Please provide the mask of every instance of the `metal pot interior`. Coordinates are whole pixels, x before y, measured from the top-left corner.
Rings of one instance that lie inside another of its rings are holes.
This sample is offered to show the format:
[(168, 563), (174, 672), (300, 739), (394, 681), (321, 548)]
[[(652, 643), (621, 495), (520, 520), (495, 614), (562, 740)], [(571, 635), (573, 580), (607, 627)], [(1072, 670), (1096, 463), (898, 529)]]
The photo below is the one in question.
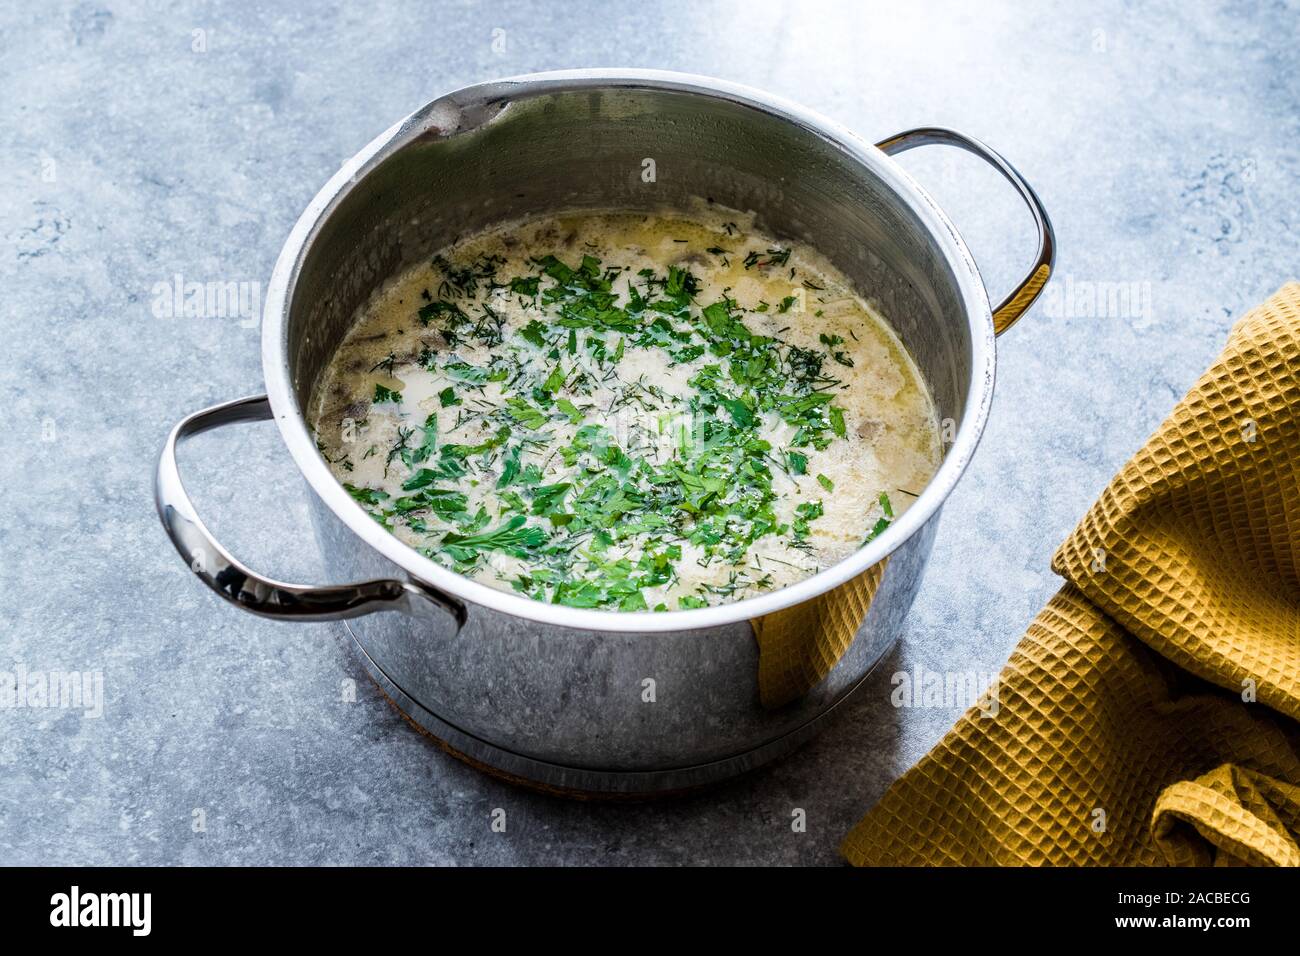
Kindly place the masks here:
[[(887, 317), (918, 364), (932, 392), (940, 418), (962, 423), (972, 385), (972, 334), (959, 283), (932, 230), (897, 188), (823, 132), (767, 106), (693, 87), (506, 82), (453, 94), (417, 113), (373, 159), (369, 169), (335, 200), (308, 243), (291, 297), (283, 335), (289, 375), (300, 414), (308, 407), (317, 380), (360, 307), (383, 282), (457, 237), (510, 218), (582, 208), (648, 211), (684, 207), (697, 196), (756, 215), (759, 228), (779, 238), (806, 241), (830, 258)], [(655, 182), (645, 182), (641, 174), (646, 158), (655, 160)]]

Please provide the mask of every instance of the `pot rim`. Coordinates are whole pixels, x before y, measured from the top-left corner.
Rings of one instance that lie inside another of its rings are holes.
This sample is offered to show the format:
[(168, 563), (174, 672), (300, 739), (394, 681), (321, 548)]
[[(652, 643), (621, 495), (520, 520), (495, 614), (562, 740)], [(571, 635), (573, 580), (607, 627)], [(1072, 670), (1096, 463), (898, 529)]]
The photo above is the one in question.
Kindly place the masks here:
[[(887, 557), (934, 517), (966, 469), (982, 435), (992, 401), (996, 360), (993, 317), (987, 293), (974, 261), (956, 229), (936, 203), (897, 163), (846, 127), (790, 101), (744, 85), (694, 74), (638, 69), (588, 69), (532, 73), (464, 87), (433, 100), (384, 131), (341, 166), (308, 204), (285, 241), (268, 285), (263, 313), (262, 355), (265, 384), (274, 419), (293, 458), (313, 490), (352, 533), (415, 579), (464, 600), (516, 616), (552, 625), (598, 631), (645, 633), (714, 628), (759, 617), (808, 601), (850, 580)], [(828, 142), (886, 183), (930, 230), (955, 278), (969, 326), (971, 375), (963, 417), (944, 459), (917, 499), (879, 537), (841, 561), (808, 578), (766, 594), (699, 609), (627, 612), (577, 608), (541, 602), (475, 582), (428, 559), (374, 522), (333, 475), (318, 450), (294, 397), (293, 379), (288, 363), (287, 334), (290, 299), (308, 249), (328, 216), (362, 177), (416, 137), (432, 134), (452, 136), (487, 123), (507, 111), (491, 106), (541, 95), (596, 89), (651, 89), (720, 99), (773, 116)]]

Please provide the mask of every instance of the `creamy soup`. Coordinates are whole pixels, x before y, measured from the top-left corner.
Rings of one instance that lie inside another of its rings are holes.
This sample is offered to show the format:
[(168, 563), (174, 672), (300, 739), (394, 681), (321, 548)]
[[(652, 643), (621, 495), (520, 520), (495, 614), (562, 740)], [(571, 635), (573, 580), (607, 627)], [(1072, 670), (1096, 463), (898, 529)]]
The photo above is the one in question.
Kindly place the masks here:
[(814, 250), (756, 234), (747, 216), (704, 207), (689, 216), (582, 214), (512, 223), (456, 242), (380, 289), (362, 311), (317, 385), (311, 418), (321, 452), (348, 491), (384, 528), (431, 559), (477, 581), (546, 602), (614, 610), (672, 610), (724, 603), (786, 586), (841, 560), (882, 532), (914, 499), (939, 464), (940, 445), (932, 402), (914, 364), (883, 318)]

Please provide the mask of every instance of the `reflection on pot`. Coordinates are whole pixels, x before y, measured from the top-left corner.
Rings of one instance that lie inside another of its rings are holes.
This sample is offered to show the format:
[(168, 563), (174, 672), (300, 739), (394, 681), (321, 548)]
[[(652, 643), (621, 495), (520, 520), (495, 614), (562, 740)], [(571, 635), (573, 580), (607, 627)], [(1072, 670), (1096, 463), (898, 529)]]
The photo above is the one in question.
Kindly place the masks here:
[(752, 620), (751, 624), (759, 647), (758, 682), (761, 705), (770, 710), (800, 698), (824, 679), (841, 659), (866, 623), (867, 615), (889, 562), (888, 557), (849, 581), (807, 602)]

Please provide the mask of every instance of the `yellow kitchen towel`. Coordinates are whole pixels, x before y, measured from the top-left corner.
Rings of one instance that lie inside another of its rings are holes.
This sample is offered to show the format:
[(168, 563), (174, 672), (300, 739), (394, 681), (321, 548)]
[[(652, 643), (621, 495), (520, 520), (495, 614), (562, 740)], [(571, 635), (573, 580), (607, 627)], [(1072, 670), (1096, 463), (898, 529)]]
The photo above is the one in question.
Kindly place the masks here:
[(1067, 582), (1035, 620), (998, 679), (996, 708), (971, 709), (919, 764), (900, 778), (845, 840), (840, 850), (858, 865), (1125, 864), (1300, 865), (1300, 400), (1300, 284), (1290, 283), (1236, 324), (1220, 357), (1109, 486), (1053, 558), (1052, 566)]

